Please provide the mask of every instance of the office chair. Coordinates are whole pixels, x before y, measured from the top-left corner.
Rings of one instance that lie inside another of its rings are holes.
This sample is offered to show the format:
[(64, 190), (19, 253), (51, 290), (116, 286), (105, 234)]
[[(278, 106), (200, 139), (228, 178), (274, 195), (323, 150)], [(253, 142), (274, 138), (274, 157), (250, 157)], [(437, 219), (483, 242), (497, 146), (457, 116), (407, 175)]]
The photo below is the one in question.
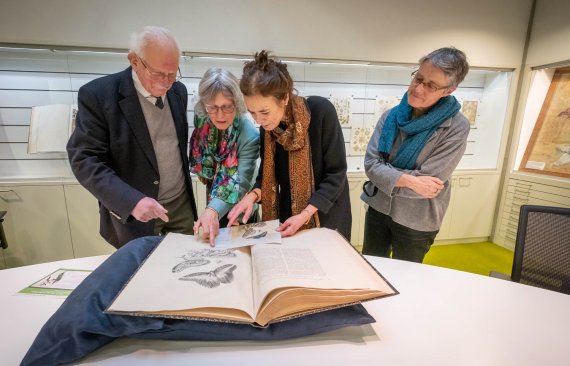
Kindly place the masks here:
[(511, 277), (513, 281), (559, 292), (570, 294), (570, 208), (529, 205), (521, 205)]

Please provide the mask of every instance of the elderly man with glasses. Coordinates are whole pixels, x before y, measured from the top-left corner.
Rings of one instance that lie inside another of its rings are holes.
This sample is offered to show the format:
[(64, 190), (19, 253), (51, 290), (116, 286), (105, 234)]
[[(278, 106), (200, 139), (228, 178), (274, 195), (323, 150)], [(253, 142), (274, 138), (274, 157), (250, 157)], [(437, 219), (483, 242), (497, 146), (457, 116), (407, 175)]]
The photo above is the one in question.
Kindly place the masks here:
[(187, 149), (189, 128), (186, 114), (188, 99), (187, 89), (180, 81), (181, 75), (179, 67), (180, 51), (175, 39), (167, 29), (148, 26), (132, 34), (128, 59), (131, 67), (121, 72), (96, 79), (82, 86), (78, 93), (78, 112), (75, 129), (68, 143), (67, 147), (71, 168), (78, 181), (98, 199), (100, 206), (100, 232), (103, 238), (117, 248), (138, 237), (176, 232), (192, 234), (197, 212), (192, 190)]
[(364, 254), (421, 262), (433, 243), (450, 200), (451, 175), (465, 152), (470, 126), (468, 120), (460, 111), (460, 105), (452, 94), (465, 77), (469, 68), (465, 54), (461, 51), (451, 47), (436, 50), (420, 59), (418, 70), (412, 73), (412, 80), (399, 105), (384, 113), (380, 119), (368, 145), (364, 163), (368, 181), (364, 186), (361, 199), (369, 205), (366, 215), (363, 246)]

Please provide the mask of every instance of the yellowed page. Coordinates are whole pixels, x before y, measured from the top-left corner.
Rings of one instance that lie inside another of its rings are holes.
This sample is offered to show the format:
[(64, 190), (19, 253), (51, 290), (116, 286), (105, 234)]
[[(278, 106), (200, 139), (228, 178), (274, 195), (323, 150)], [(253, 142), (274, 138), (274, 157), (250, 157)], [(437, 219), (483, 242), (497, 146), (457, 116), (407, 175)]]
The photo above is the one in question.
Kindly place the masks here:
[(163, 314), (173, 311), (177, 312), (188, 309), (217, 308), (239, 309), (254, 318), (250, 251), (248, 247), (219, 250), (197, 240), (193, 236), (173, 233), (169, 233), (139, 269), (109, 308), (110, 312), (159, 312)]
[(252, 246), (252, 259), (254, 271), (254, 298), (255, 308), (259, 309), (265, 297), (272, 291), (279, 288), (298, 287), (325, 289), (360, 289), (378, 291), (387, 294), (396, 293), (339, 233), (329, 229), (320, 228), (300, 232), (292, 237), (283, 238), (282, 246), (260, 245)]

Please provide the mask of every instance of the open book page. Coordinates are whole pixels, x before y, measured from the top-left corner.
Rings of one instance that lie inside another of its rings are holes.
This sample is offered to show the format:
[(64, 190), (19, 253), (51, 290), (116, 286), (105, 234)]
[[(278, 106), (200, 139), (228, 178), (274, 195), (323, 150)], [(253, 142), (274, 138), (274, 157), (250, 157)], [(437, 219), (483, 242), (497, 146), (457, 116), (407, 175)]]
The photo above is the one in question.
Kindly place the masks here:
[(260, 244), (281, 244), (281, 233), (275, 230), (279, 227), (279, 220), (270, 220), (272, 221), (261, 222), (220, 229), (215, 241), (216, 248), (232, 248)]
[[(321, 228), (302, 231), (291, 237), (283, 238), (282, 246), (258, 245), (252, 248), (252, 256), (254, 272), (254, 295), (255, 307), (263, 310), (278, 292), (288, 298), (279, 303), (282, 309), (288, 304), (298, 311), (335, 304), (340, 305), (343, 301), (340, 297), (357, 301), (397, 293), (350, 245), (342, 236), (333, 230)], [(282, 291), (274, 291), (282, 288), (287, 289)], [(300, 292), (294, 288), (302, 288)]]
[(217, 249), (199, 241), (193, 236), (173, 233), (169, 233), (150, 255), (106, 311), (110, 312), (143, 313), (157, 312), (183, 316), (207, 316), (224, 312), (220, 308), (234, 309), (227, 312), (230, 320), (249, 322), (254, 317), (250, 252), (249, 247), (230, 249)]
[(77, 111), (77, 105), (59, 104), (53, 104), (55, 105), (37, 106), (32, 107), (32, 110), (30, 123), (28, 141), (28, 153), (57, 152), (65, 152), (67, 142), (74, 128)]

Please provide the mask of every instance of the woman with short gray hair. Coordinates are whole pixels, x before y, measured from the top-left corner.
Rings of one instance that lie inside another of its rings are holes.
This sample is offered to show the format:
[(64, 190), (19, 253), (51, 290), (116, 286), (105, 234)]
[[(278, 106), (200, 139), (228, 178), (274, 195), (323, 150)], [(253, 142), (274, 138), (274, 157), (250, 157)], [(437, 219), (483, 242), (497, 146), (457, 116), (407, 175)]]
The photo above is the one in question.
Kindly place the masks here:
[(412, 73), (412, 80), (399, 105), (384, 113), (379, 121), (367, 148), (364, 164), (369, 181), (365, 183), (361, 199), (369, 205), (365, 220), (363, 254), (389, 257), (417, 262), (422, 262), (434, 241), (449, 203), (451, 190), (451, 175), (464, 154), (470, 127), (468, 120), (460, 111), (460, 104), (452, 94), (468, 73), (469, 67), (464, 52), (452, 47), (446, 47), (434, 51), (420, 59), (418, 69)]
[(195, 106), (194, 130), (190, 142), (190, 158), (191, 170), (207, 188), (207, 206), (193, 227), (196, 236), (202, 227), (203, 237), (208, 239), (213, 247), (220, 225), (227, 226), (227, 213), (253, 186), (257, 160), (259, 156), (259, 132), (247, 112), (237, 78), (228, 71), (220, 68), (210, 68), (204, 74), (199, 84), (198, 93), (198, 101)]

